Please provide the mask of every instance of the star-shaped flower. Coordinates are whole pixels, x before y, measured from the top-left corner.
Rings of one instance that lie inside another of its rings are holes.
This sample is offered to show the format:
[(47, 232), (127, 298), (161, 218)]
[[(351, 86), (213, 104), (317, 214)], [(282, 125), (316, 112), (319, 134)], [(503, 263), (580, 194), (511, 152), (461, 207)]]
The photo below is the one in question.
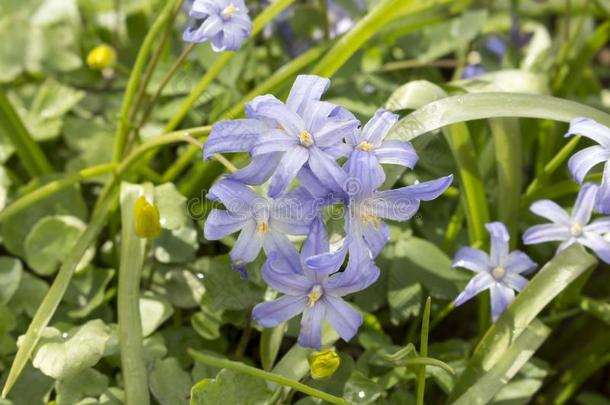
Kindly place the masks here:
[(602, 236), (610, 231), (610, 217), (603, 217), (590, 222), (599, 187), (592, 183), (587, 183), (582, 186), (572, 210), (571, 215), (553, 201), (547, 200), (536, 201), (530, 206), (530, 210), (535, 214), (551, 221), (553, 223), (532, 226), (523, 234), (523, 243), (528, 244), (535, 244), (552, 241), (562, 241), (558, 248), (558, 252), (575, 243), (579, 243), (593, 250), (600, 259), (610, 264), (610, 243)]
[(481, 250), (465, 247), (461, 248), (456, 254), (452, 267), (458, 267), (467, 269), (477, 273), (467, 285), (465, 289), (455, 300), (455, 305), (459, 306), (485, 290), (490, 289), (492, 316), (494, 323), (500, 315), (514, 299), (516, 291), (520, 291), (527, 285), (527, 280), (521, 275), (535, 269), (537, 265), (524, 253), (518, 250), (509, 253), (509, 235), (505, 225), (499, 222), (485, 224), (487, 229), (491, 236), (491, 249), (489, 255)]

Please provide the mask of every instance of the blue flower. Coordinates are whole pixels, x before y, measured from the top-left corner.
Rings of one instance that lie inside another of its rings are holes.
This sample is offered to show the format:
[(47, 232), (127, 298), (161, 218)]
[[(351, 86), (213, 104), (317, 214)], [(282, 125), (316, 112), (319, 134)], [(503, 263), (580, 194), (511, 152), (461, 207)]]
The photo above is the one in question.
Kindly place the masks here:
[(607, 127), (587, 118), (577, 118), (572, 120), (566, 137), (577, 134), (590, 138), (600, 145), (588, 147), (578, 152), (571, 157), (568, 163), (570, 172), (574, 179), (580, 184), (582, 184), (586, 175), (592, 168), (600, 163), (605, 163), (601, 186), (596, 198), (596, 210), (601, 213), (606, 214), (610, 214), (610, 128)]
[(252, 23), (248, 14), (248, 11), (243, 0), (195, 0), (190, 11), (189, 15), (197, 20), (200, 25), (196, 28), (188, 27), (183, 34), (183, 39), (188, 42), (194, 42), (198, 43), (210, 41), (214, 51), (219, 52), (239, 49), (244, 41), (248, 38), (252, 29)]
[(319, 100), (330, 84), (328, 79), (312, 75), (302, 75), (297, 77), (285, 104), (271, 95), (259, 96), (245, 106), (248, 119), (222, 122), (214, 126), (213, 130), (204, 148), (204, 159), (209, 159), (214, 153), (248, 151), (253, 157), (252, 163), (238, 172), (233, 174), (232, 178), (251, 184), (260, 184), (270, 178), (269, 195), (274, 198), (284, 193), (291, 181), (295, 179), (303, 167), (307, 167), (320, 182), (330, 189), (341, 189), (345, 180), (345, 173), (335, 161), (338, 157), (345, 156), (348, 150), (343, 140), (357, 130), (360, 123), (350, 112), (336, 105)]
[(610, 217), (603, 217), (590, 222), (598, 187), (592, 183), (587, 183), (582, 186), (572, 211), (571, 215), (558, 205), (550, 200), (543, 200), (537, 201), (531, 205), (530, 210), (535, 214), (551, 221), (553, 223), (533, 226), (526, 231), (523, 237), (524, 244), (535, 244), (552, 241), (561, 241), (558, 252), (575, 243), (579, 243), (593, 250), (601, 260), (610, 264), (610, 243), (602, 236), (610, 231)]
[(335, 329), (344, 341), (348, 341), (355, 335), (362, 322), (361, 314), (341, 298), (347, 295), (365, 289), (377, 280), (380, 272), (371, 260), (361, 263), (351, 260), (344, 272), (338, 272), (341, 264), (331, 260), (314, 269), (305, 264), (305, 258), (329, 251), (328, 240), (321, 220), (316, 220), (312, 226), (312, 230), (299, 255), (294, 248), (292, 252), (273, 253), (268, 259), (263, 268), (263, 276), (268, 285), (284, 295), (276, 300), (256, 305), (253, 311), (253, 318), (264, 327), (272, 328), (302, 313), (300, 334), (298, 340), (299, 344), (306, 347), (321, 348), (321, 333), (323, 321), (328, 321)]
[(515, 291), (520, 291), (527, 285), (527, 280), (521, 274), (532, 271), (538, 266), (524, 253), (517, 250), (509, 253), (509, 237), (506, 227), (500, 221), (486, 224), (487, 229), (491, 236), (491, 249), (489, 255), (482, 251), (468, 247), (461, 248), (455, 256), (452, 267), (461, 267), (477, 273), (467, 285), (464, 291), (456, 298), (455, 305), (459, 306), (483, 291), (489, 289), (491, 298), (492, 316), (494, 323), (515, 297)]
[(204, 235), (207, 240), (218, 240), (239, 231), (241, 231), (230, 253), (231, 258), (236, 268), (240, 269), (242, 264), (254, 261), (262, 248), (267, 253), (288, 250), (294, 247), (285, 235), (307, 235), (309, 231), (311, 222), (318, 216), (319, 210), (315, 200), (306, 198), (296, 189), (294, 195), (288, 194), (279, 200), (273, 200), (258, 194), (251, 188), (233, 179), (223, 179), (214, 185), (210, 190), (207, 196), (210, 200), (222, 202), (226, 210), (215, 209), (211, 211), (204, 225)]
[(469, 79), (478, 77), (483, 75), (488, 72), (482, 66), (478, 65), (469, 65), (464, 68), (464, 70), (461, 76), (462, 79)]

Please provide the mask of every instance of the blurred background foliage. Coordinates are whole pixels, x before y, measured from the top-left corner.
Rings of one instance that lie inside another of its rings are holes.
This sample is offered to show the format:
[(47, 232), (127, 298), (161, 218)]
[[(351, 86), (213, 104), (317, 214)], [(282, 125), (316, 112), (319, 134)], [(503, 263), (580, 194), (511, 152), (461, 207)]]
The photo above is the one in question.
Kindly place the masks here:
[[(140, 306), (150, 390), (156, 404), (188, 404), (194, 384), (193, 404), (271, 404), (278, 400), (306, 405), (323, 401), (271, 387), (250, 376), (195, 363), (186, 350), (192, 348), (269, 369), (358, 404), (413, 404), (417, 367), (394, 367), (382, 356), (418, 340), (424, 300), (433, 297), (429, 355), (448, 363), (459, 375), (489, 320), (473, 303), (452, 311), (450, 304), (469, 278), (465, 273), (449, 270), (454, 250), (470, 243), (458, 190), (453, 188), (441, 199), (424, 205), (413, 222), (391, 227), (392, 241), (378, 261), (383, 276), (372, 287), (352, 297), (352, 301), (365, 315), (365, 324), (353, 342), (335, 342), (342, 363), (331, 379), (314, 381), (307, 377), (307, 351), (293, 347), (298, 330), (294, 320), (283, 330), (264, 331), (250, 321), (251, 306), (269, 296), (259, 272), (261, 260), (251, 266), (247, 282), (231, 269), (227, 253), (234, 239), (211, 243), (203, 239), (201, 223), (209, 209), (204, 193), (225, 169), (215, 161), (203, 163), (198, 153), (167, 176), (188, 147), (166, 147), (152, 159), (142, 159), (124, 178), (132, 182), (152, 181), (164, 228), (160, 238), (151, 243), (144, 261)], [(607, 0), (449, 1), (427, 1), (384, 26), (334, 75), (327, 99), (344, 105), (365, 122), (382, 105), (404, 114), (446, 95), (490, 91), (508, 91), (560, 96), (610, 112), (610, 4)], [(49, 162), (52, 169), (32, 177), (17, 155), (6, 126), (0, 123), (0, 208), (51, 181), (111, 161), (115, 129), (128, 76), (144, 37), (165, 2), (149, 0), (3, 0), (0, 4), (0, 87)], [(32, 359), (7, 399), (0, 404), (120, 404), (123, 400), (123, 381), (118, 353), (116, 301), (120, 243), (120, 211), (115, 209), (106, 228), (84, 255), (49, 328), (45, 330)], [(580, 277), (575, 288), (547, 309), (542, 319), (553, 330), (540, 349), (494, 397), (493, 404), (557, 403), (610, 404), (610, 302), (610, 273), (607, 269)], [(64, 189), (12, 215), (0, 216), (0, 372), (5, 378), (22, 336), (60, 265), (83, 232), (108, 170)], [(323, 52), (375, 5), (373, 0), (298, 0), (235, 54), (180, 124), (184, 128), (212, 124), (277, 71), (306, 52)], [(514, 232), (536, 221), (525, 209), (534, 198), (551, 197), (570, 205), (577, 191), (564, 166), (547, 176), (544, 167), (564, 145), (565, 124), (523, 118), (516, 124), (521, 151), (515, 176), (522, 178)], [(136, 114), (131, 123), (134, 143), (157, 138), (204, 73), (221, 57), (204, 44), (195, 46), (147, 114)], [(500, 204), (494, 138), (487, 120), (467, 123), (473, 155), (468, 169), (476, 171), (487, 203), (481, 214), (497, 220)], [(388, 174), (388, 186), (460, 172), (449, 143), (441, 136), (429, 133), (413, 142), (421, 158), (416, 171)], [(187, 0), (160, 42), (159, 63), (142, 98), (145, 107), (186, 46), (180, 38), (187, 21)], [(427, 403), (443, 403), (458, 378), (439, 368), (430, 367)], [(86, 63), (88, 53), (102, 42), (115, 48), (118, 56), (115, 68), (94, 71)], [(554, 255), (551, 245), (527, 249), (540, 264)], [(295, 74), (268, 90), (284, 98)], [(254, 17), (269, 4), (265, 0), (246, 1)], [(300, 69), (309, 72), (319, 56)], [(541, 181), (530, 190), (526, 186), (536, 177)], [(243, 164), (243, 157), (235, 156), (235, 165)]]

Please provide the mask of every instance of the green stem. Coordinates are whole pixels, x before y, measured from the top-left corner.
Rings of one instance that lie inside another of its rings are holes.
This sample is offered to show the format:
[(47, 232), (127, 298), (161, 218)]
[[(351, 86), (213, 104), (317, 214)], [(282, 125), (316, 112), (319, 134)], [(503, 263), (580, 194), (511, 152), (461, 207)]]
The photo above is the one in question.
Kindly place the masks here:
[(52, 167), (44, 153), (28, 131), (21, 119), (2, 90), (0, 90), (0, 127), (11, 142), (15, 148), (17, 154), (23, 165), (30, 176), (34, 177), (45, 174), (49, 174), (53, 171)]
[(197, 361), (210, 366), (214, 367), (227, 369), (265, 380), (280, 384), (284, 386), (289, 387), (312, 397), (318, 398), (333, 404), (344, 405), (350, 405), (349, 402), (343, 399), (308, 386), (299, 382), (280, 375), (255, 368), (242, 363), (223, 359), (211, 356), (203, 353), (188, 349), (189, 354)]
[(498, 182), (499, 187), (498, 192), (498, 219), (506, 225), (509, 231), (511, 245), (514, 249), (518, 241), (517, 237), (522, 177), (522, 154), (521, 137), (519, 129), (519, 123), (517, 119), (501, 118), (497, 118), (489, 120), (494, 143), (495, 154), (497, 162)]
[(128, 81), (119, 117), (119, 121), (115, 137), (113, 152), (113, 161), (118, 162), (122, 158), (131, 124), (129, 119), (133, 102), (140, 83), (142, 78), (142, 73), (144, 69), (153, 44), (156, 38), (165, 25), (170, 21), (175, 4), (182, 0), (176, 0), (167, 2), (148, 32), (139, 51)]
[[(420, 341), (420, 350), (419, 357), (428, 357), (428, 339), (430, 322), (431, 300), (429, 296), (426, 301), (422, 319), (422, 325)], [(417, 383), (417, 390), (416, 405), (424, 405), (424, 399), (426, 380), (426, 365), (422, 364), (418, 372)]]
[[(223, 52), (204, 75), (189, 95), (180, 106), (177, 113), (175, 114), (166, 126), (164, 132), (169, 132), (175, 129), (189, 112), (195, 103), (213, 81), (220, 73), (225, 66), (234, 56), (235, 52)], [(253, 20), (253, 28), (251, 33), (251, 37), (257, 35), (268, 22), (296, 0), (276, 0), (259, 15)]]
[(121, 250), (119, 271), (117, 304), (119, 337), (122, 371), (125, 389), (126, 403), (147, 405), (151, 402), (148, 390), (148, 383), (139, 306), (140, 288), (140, 281), (144, 259), (146, 240), (138, 238), (135, 234), (134, 206), (141, 192), (151, 196), (153, 188), (151, 185), (144, 187), (124, 183), (121, 187), (121, 215), (122, 221)]
[(83, 180), (95, 177), (112, 172), (118, 167), (118, 163), (108, 163), (83, 169), (75, 173), (68, 174), (62, 178), (48, 183), (19, 198), (0, 212), (0, 224), (16, 214), (38, 202), (60, 191), (74, 185)]

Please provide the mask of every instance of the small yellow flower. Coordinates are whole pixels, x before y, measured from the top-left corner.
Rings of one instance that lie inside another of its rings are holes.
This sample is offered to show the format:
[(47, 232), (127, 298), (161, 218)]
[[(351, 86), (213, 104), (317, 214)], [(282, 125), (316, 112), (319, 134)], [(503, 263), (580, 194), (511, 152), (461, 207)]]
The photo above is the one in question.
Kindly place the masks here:
[(117, 57), (116, 52), (113, 47), (103, 44), (92, 49), (89, 53), (86, 61), (88, 65), (91, 69), (97, 70), (101, 70), (113, 67), (115, 65)]
[(160, 218), (158, 207), (154, 204), (150, 204), (144, 196), (140, 196), (137, 200), (134, 206), (135, 222), (135, 232), (137, 236), (141, 238), (152, 239), (159, 237), (161, 233)]
[(340, 358), (336, 351), (332, 349), (325, 349), (320, 351), (313, 353), (309, 360), (311, 377), (314, 379), (325, 379), (332, 376), (340, 366)]

